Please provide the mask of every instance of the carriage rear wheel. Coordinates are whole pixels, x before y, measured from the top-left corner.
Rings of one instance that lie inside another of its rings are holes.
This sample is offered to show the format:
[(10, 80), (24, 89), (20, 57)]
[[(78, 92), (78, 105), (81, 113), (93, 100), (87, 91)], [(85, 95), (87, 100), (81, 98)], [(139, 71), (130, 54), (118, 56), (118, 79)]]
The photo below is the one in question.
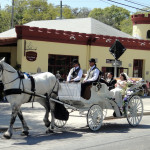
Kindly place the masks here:
[(99, 130), (102, 124), (103, 120), (103, 112), (102, 108), (98, 105), (92, 105), (88, 112), (87, 117), (87, 123), (89, 127), (92, 131), (96, 131)]
[(128, 123), (132, 126), (137, 126), (140, 122), (142, 118), (143, 114), (143, 104), (142, 99), (138, 96), (134, 95), (136, 96), (131, 97), (126, 107), (126, 114)]
[(54, 124), (56, 127), (60, 128), (64, 127), (67, 122), (68, 121), (55, 119)]

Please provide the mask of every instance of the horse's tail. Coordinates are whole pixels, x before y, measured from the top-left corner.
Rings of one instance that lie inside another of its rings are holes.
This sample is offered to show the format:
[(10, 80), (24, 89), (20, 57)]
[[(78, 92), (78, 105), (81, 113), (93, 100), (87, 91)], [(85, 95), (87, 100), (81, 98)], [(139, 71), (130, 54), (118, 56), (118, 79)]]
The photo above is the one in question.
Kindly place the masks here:
[(54, 87), (54, 91), (57, 91), (57, 94), (58, 96), (58, 92), (60, 88), (60, 84), (58, 79), (56, 77), (56, 82)]
[(60, 87), (60, 84), (58, 79), (56, 77), (55, 80), (56, 78), (54, 86), (49, 96), (49, 97), (53, 97), (54, 94), (57, 98), (58, 94), (58, 91)]

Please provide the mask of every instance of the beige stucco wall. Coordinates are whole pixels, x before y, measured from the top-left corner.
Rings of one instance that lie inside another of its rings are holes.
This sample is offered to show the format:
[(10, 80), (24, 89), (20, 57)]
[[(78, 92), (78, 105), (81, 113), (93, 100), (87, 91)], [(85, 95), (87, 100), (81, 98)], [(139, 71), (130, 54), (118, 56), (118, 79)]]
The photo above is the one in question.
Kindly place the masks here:
[[(114, 59), (112, 55), (111, 55), (109, 51), (109, 47), (92, 46), (80, 45), (73, 44), (59, 43), (50, 42), (34, 41), (29, 40), (26, 42), (31, 42), (33, 47), (36, 47), (37, 57), (36, 61), (32, 62), (27, 60), (25, 56), (24, 55), (24, 40), (19, 40), (18, 43), (17, 62), (21, 64), (22, 68), (22, 71), (28, 72), (35, 73), (37, 72), (37, 68), (40, 67), (42, 71), (43, 72), (48, 71), (48, 55), (51, 54), (66, 55), (70, 55), (79, 56), (79, 61), (83, 70), (87, 70), (89, 66), (88, 62), (89, 58), (96, 58), (98, 62), (97, 63), (98, 68), (100, 69), (103, 67), (112, 67), (112, 64), (106, 63), (106, 59)], [(145, 80), (150, 79), (150, 61), (149, 57), (150, 55), (150, 51), (142, 50), (137, 50), (127, 49), (123, 55), (118, 59), (122, 61), (122, 67), (127, 68), (129, 68), (129, 76), (131, 76), (132, 78), (133, 72), (133, 59), (142, 59), (144, 60), (143, 71), (143, 76)], [(149, 75), (145, 73), (149, 71)]]
[[(129, 68), (129, 74), (128, 74), (131, 78), (133, 75), (133, 60), (136, 59), (140, 59), (144, 60), (143, 69), (143, 78), (147, 80), (150, 80), (150, 61), (149, 57), (150, 55), (150, 51), (144, 50), (139, 50), (127, 49), (123, 55), (118, 59), (121, 61), (122, 61), (122, 67), (127, 68)], [(97, 58), (98, 62), (97, 64), (98, 68), (107, 67), (112, 67), (112, 64), (106, 63), (106, 59), (114, 59), (114, 57), (110, 54), (109, 49), (109, 47), (102, 47), (92, 46), (91, 51), (92, 51), (91, 56), (91, 57), (96, 58)], [(149, 74), (146, 74), (146, 72), (149, 72)], [(129, 65), (130, 63), (131, 65), (131, 66)]]
[[(142, 69), (143, 73), (143, 78), (147, 80), (150, 80), (150, 61), (149, 57), (150, 55), (150, 51), (144, 50), (137, 50), (127, 49), (127, 51), (120, 57), (120, 61), (121, 59), (123, 63), (123, 66), (129, 68), (129, 76), (132, 76), (133, 72), (133, 59), (142, 59), (144, 61), (143, 64), (143, 71)], [(129, 63), (131, 63), (131, 67), (129, 67)], [(149, 71), (149, 74), (146, 74), (147, 71)]]
[(17, 43), (17, 62), (16, 60), (17, 64), (22, 64), (23, 63), (22, 60), (24, 59), (22, 59), (24, 55), (23, 56), (24, 48), (24, 40), (18, 40)]
[(0, 49), (0, 54), (1, 52), (6, 53), (10, 53), (11, 54), (11, 58), (10, 62), (13, 67), (17, 66), (16, 65), (17, 55), (17, 47), (15, 46), (3, 46), (5, 47), (1, 46)]
[(137, 38), (144, 39), (146, 40), (147, 38), (146, 39), (147, 35), (147, 31), (150, 30), (150, 24), (135, 24), (137, 25), (133, 25), (133, 29), (132, 36)]
[[(18, 43), (18, 51), (17, 62), (21, 64), (22, 70), (23, 71), (27, 72), (36, 73), (37, 72), (37, 68), (40, 67), (42, 72), (48, 71), (48, 55), (51, 54), (66, 55), (70, 55), (79, 56), (79, 60), (82, 68), (86, 68), (87, 56), (86, 57), (87, 51), (87, 47), (82, 45), (67, 44), (59, 43), (50, 42), (34, 41), (29, 40), (26, 42), (31, 42), (33, 47), (34, 47), (38, 50), (36, 50), (37, 54), (37, 58), (36, 61), (28, 61), (24, 55), (24, 40), (19, 40)], [(22, 61), (21, 59), (22, 57)]]

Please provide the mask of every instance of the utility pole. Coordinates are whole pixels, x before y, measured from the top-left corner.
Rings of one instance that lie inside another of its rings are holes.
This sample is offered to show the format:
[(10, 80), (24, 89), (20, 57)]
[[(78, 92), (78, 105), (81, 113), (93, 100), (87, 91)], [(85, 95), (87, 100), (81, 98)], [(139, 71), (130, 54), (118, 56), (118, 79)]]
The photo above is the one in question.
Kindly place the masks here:
[(14, 0), (12, 0), (12, 8), (11, 21), (11, 30), (14, 26)]
[(60, 19), (62, 19), (62, 0), (60, 0)]

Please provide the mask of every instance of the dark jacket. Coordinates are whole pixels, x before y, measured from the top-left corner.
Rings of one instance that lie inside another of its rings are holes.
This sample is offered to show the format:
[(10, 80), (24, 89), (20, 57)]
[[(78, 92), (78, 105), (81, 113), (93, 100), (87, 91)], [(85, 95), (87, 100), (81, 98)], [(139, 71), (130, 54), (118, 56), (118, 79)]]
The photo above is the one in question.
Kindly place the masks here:
[(109, 90), (116, 88), (115, 87), (116, 82), (117, 83), (116, 79), (112, 78), (108, 83), (107, 81), (108, 84), (107, 85), (109, 88)]
[(115, 84), (117, 83), (116, 79), (112, 78), (109, 82), (105, 81), (107, 80), (101, 79), (100, 80), (101, 83), (105, 83), (109, 88), (109, 90), (111, 90), (115, 88)]

